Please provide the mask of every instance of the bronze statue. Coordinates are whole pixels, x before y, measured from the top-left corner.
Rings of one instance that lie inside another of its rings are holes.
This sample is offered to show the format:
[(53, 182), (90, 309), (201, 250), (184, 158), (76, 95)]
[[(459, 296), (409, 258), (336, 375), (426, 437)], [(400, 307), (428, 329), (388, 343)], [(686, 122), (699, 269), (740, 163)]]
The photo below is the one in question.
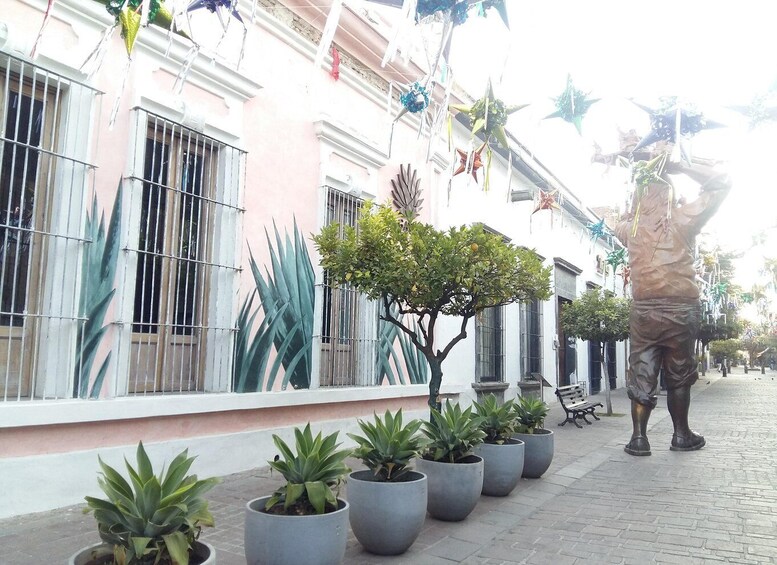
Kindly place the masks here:
[[(700, 327), (701, 309), (694, 265), (695, 238), (709, 219), (714, 215), (731, 188), (730, 178), (706, 166), (671, 163), (642, 190), (636, 190), (632, 211), (617, 225), (616, 235), (629, 250), (633, 303), (630, 319), (630, 350), (626, 389), (631, 400), (633, 432), (625, 451), (631, 455), (642, 456), (651, 454), (646, 432), (649, 415), (656, 405), (659, 372), (663, 369), (667, 392), (667, 405), (675, 428), (670, 449), (677, 451), (697, 450), (705, 445), (705, 438), (689, 428), (690, 387), (698, 378), (695, 343)], [(692, 202), (679, 205), (673, 199), (673, 192), (667, 173), (683, 173), (701, 184), (699, 197)]]

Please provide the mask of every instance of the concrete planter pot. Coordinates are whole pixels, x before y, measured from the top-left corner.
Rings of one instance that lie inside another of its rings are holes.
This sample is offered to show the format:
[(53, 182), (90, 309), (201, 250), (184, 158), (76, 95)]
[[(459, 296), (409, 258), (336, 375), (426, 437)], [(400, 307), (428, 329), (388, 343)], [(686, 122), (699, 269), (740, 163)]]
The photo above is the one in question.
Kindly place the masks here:
[(525, 445), (522, 440), (512, 439), (508, 442), (500, 445), (484, 443), (475, 448), (475, 454), (483, 458), (484, 464), (484, 473), (482, 494), (490, 496), (507, 496), (517, 485), (522, 475), (524, 464)]
[(542, 476), (550, 466), (554, 453), (554, 435), (553, 431), (544, 429), (536, 429), (533, 434), (526, 434), (520, 433), (513, 436), (516, 439), (523, 441), (525, 444), (524, 467), (522, 476), (528, 478), (538, 478)]
[(271, 514), (264, 512), (265, 505), (270, 496), (265, 496), (247, 502), (246, 509), (244, 534), (247, 565), (329, 565), (340, 563), (344, 558), (348, 533), (349, 503), (338, 498), (338, 511), (319, 515), (291, 516)]
[(422, 459), (418, 459), (416, 463), (416, 469), (428, 476), (428, 498), (427, 511), (432, 517), (445, 521), (460, 521), (465, 519), (475, 507), (480, 497), (483, 484), (483, 459), (475, 455), (471, 455), (456, 463), (441, 462)]
[[(86, 547), (69, 558), (68, 565), (100, 565), (113, 563), (113, 546), (103, 543), (99, 543), (92, 546)], [(205, 542), (197, 541), (193, 547), (194, 551), (190, 559), (190, 565), (216, 565), (216, 552), (213, 546)]]
[(356, 538), (367, 551), (380, 555), (395, 555), (403, 553), (414, 543), (421, 531), (426, 517), (428, 483), (426, 475), (412, 470), (406, 474), (410, 480), (399, 482), (378, 482), (373, 480), (373, 473), (369, 470), (361, 470), (349, 474), (346, 493), (350, 508), (350, 526)]

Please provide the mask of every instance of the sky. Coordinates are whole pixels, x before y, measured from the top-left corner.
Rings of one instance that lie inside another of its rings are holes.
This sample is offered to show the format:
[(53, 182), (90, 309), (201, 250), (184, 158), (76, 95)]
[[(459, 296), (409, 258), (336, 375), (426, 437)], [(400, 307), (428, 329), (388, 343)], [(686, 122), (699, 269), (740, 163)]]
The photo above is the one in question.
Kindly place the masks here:
[[(633, 3), (627, 0), (553, 1), (506, 0), (511, 25), (508, 32), (495, 12), (484, 18), (473, 17), (455, 31), (450, 62), (457, 81), (475, 96), (484, 91), (488, 78), (493, 81), (496, 96), (511, 104), (531, 104), (511, 117), (507, 127), (544, 163), (590, 205), (623, 205), (626, 199), (623, 172), (591, 164), (594, 142), (606, 151), (618, 148), (618, 128), (643, 135), (649, 131), (649, 116), (633, 104), (630, 99), (655, 107), (660, 96), (676, 96), (702, 110), (707, 118), (726, 124), (725, 128), (701, 132), (690, 143), (692, 155), (721, 160), (720, 169), (731, 172), (735, 186), (721, 210), (705, 229), (705, 240), (729, 250), (749, 251), (740, 264), (737, 282), (748, 288), (757, 278), (764, 256), (777, 256), (777, 239), (771, 226), (777, 226), (777, 174), (773, 165), (777, 156), (777, 122), (768, 122), (751, 129), (746, 117), (728, 108), (734, 105), (749, 106), (756, 95), (764, 95), (777, 86), (777, 33), (773, 32), (777, 14), (777, 1), (657, 0)], [(577, 87), (600, 99), (585, 117), (581, 136), (570, 123), (541, 119), (555, 110), (551, 98), (563, 92), (568, 72)], [(752, 247), (753, 235), (765, 231), (771, 235), (771, 246)], [(693, 183), (681, 184), (679, 191), (692, 199), (697, 188)], [(771, 104), (777, 107), (777, 92)]]

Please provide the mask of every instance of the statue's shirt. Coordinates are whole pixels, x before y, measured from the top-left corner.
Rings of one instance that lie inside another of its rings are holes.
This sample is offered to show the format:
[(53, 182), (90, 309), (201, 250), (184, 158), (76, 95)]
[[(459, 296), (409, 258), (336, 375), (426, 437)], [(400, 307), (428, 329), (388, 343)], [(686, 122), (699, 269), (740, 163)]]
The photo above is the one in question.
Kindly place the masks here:
[(628, 248), (631, 273), (632, 295), (635, 300), (668, 299), (691, 301), (698, 300), (699, 294), (694, 265), (695, 239), (704, 225), (715, 213), (730, 189), (730, 182), (727, 177), (720, 176), (712, 179), (703, 185), (701, 195), (693, 202), (669, 209), (667, 205), (668, 191), (666, 186), (651, 184), (642, 198), (634, 229), (635, 219), (629, 218), (620, 222), (615, 231), (617, 238)]

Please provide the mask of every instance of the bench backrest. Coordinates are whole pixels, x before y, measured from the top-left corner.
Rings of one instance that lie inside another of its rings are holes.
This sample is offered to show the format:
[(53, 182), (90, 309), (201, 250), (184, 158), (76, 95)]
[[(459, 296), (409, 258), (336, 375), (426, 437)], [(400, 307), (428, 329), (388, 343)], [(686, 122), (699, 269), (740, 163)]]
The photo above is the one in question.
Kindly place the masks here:
[(557, 388), (555, 392), (562, 404), (574, 404), (586, 400), (583, 390), (583, 387), (579, 384), (575, 384)]

